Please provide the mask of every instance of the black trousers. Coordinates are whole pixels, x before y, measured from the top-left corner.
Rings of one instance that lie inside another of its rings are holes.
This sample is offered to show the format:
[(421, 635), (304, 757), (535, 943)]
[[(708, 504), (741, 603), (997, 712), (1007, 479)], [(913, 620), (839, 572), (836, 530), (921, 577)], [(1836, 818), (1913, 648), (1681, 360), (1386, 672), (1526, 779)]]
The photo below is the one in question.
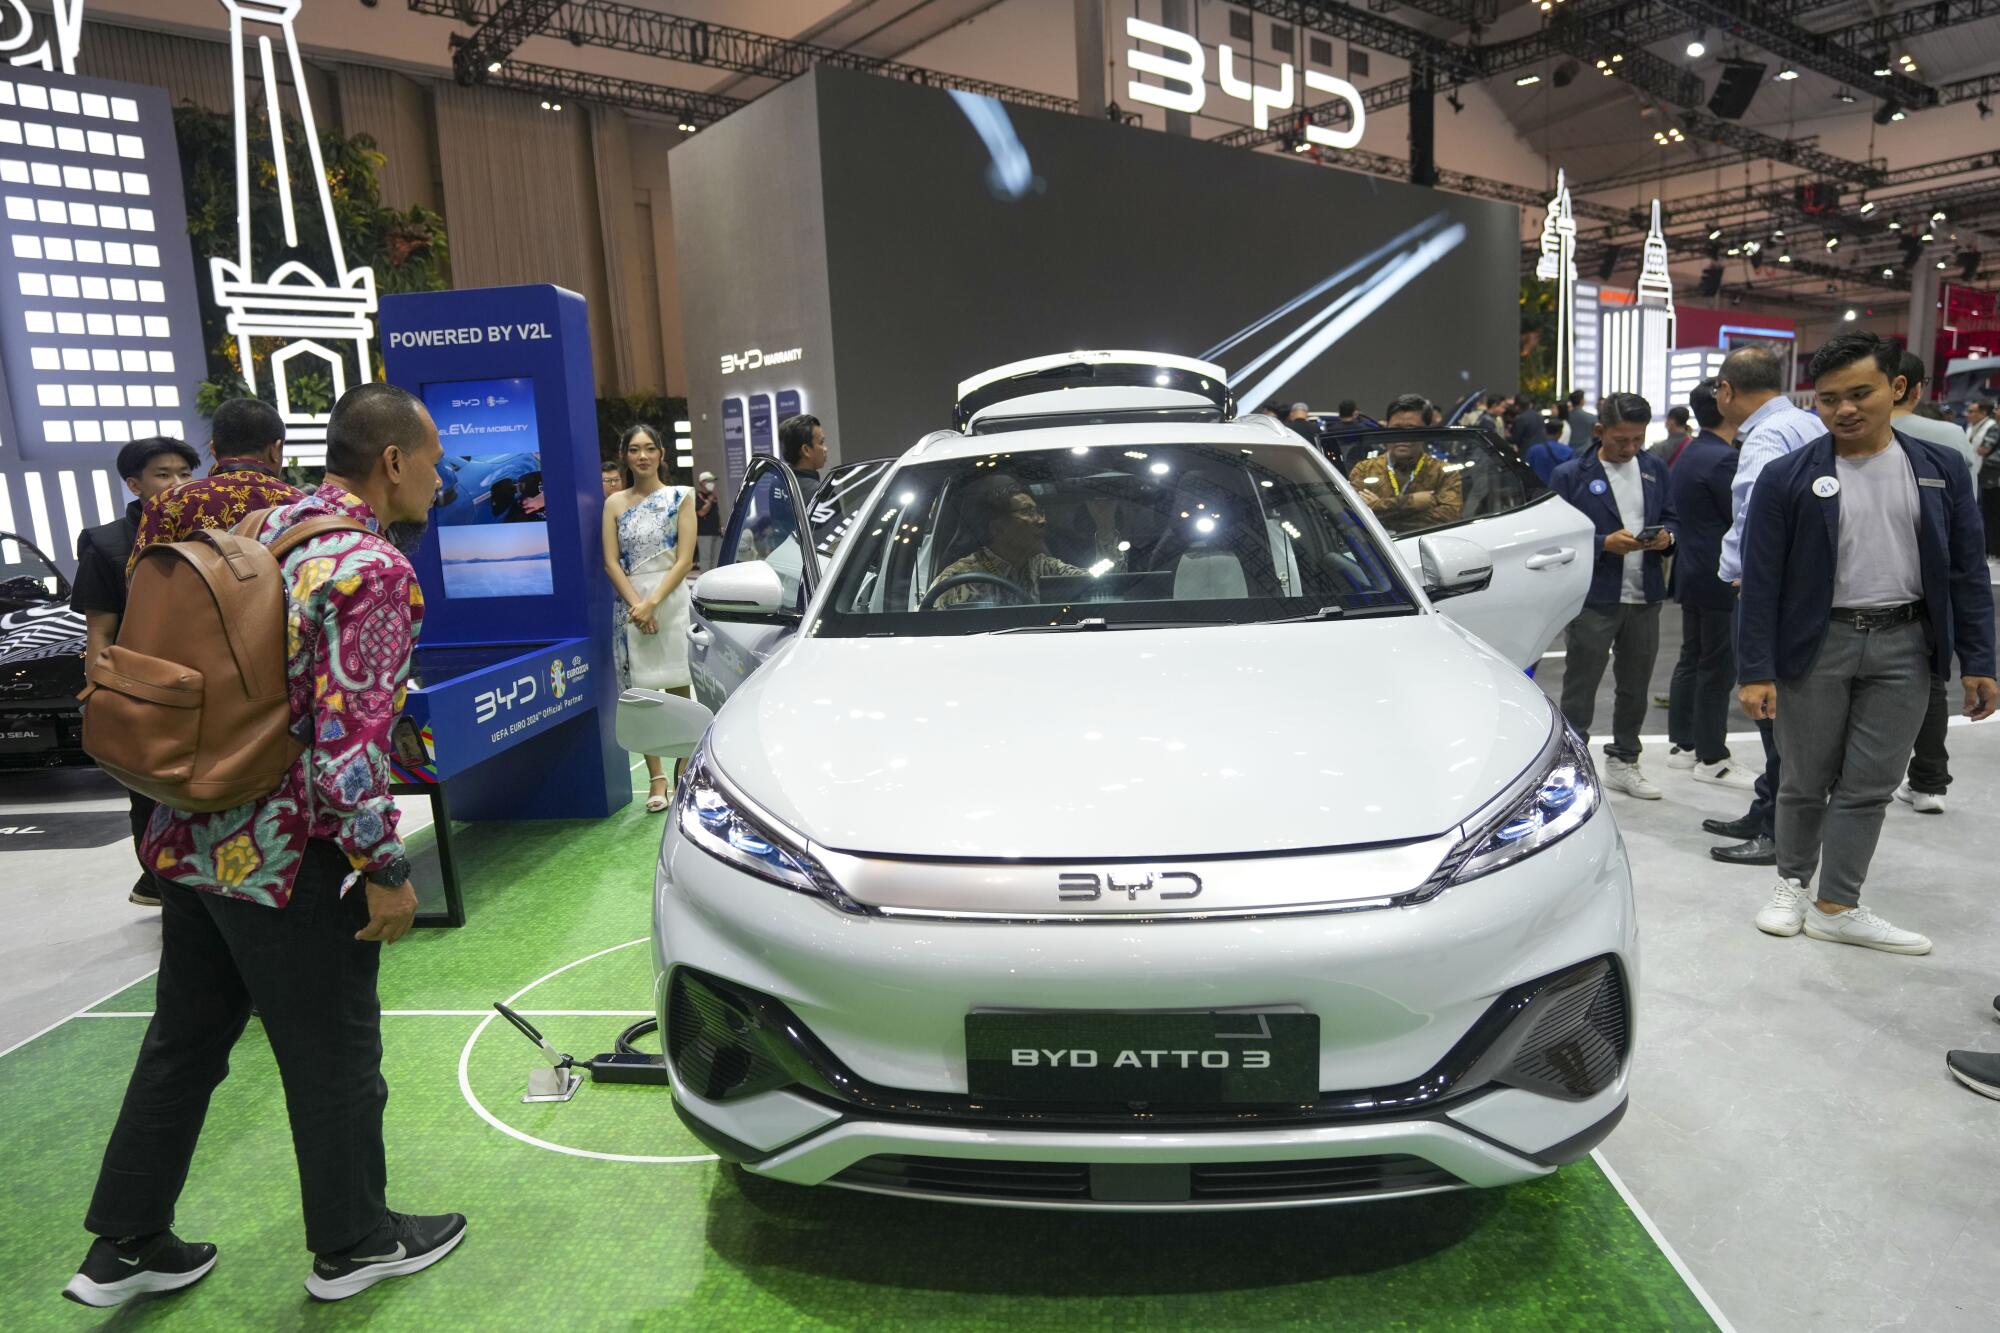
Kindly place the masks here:
[(106, 1152), (85, 1224), (93, 1234), (115, 1238), (170, 1229), (212, 1093), (228, 1073), (229, 1055), (255, 1004), (281, 1073), (299, 1173), (308, 1247), (318, 1254), (340, 1251), (364, 1239), (384, 1221), (386, 1176), (382, 1121), (388, 1091), (381, 1075), (380, 1009), (376, 986), (381, 945), (352, 938), (367, 922), (365, 891), (358, 884), (343, 901), (337, 894), (349, 864), (333, 843), (309, 842), (291, 900), (284, 910), (164, 885), (162, 952), (156, 1006)]
[(151, 798), (128, 790), (133, 846), (140, 869), (139, 879), (135, 887), (156, 896), (160, 895), (163, 883), (155, 878), (140, 849), (141, 840), (157, 804)]
[(1983, 519), (1986, 551), (1989, 556), (2000, 558), (2000, 485), (1983, 489), (1980, 494), (1981, 508)]
[(1930, 695), (1927, 710), (1907, 772), (1908, 781), (1913, 790), (1931, 795), (1943, 795), (1951, 784), (1946, 742), (1950, 713), (1947, 683), (1933, 676), (1930, 682)]
[(1725, 738), (1734, 689), (1735, 663), (1730, 609), (1710, 610), (1682, 604), (1682, 643), (1671, 681), (1668, 731), (1673, 746), (1693, 750), (1701, 763), (1716, 763), (1731, 756)]
[[(1773, 722), (1767, 719), (1756, 721), (1765, 760), (1764, 772), (1755, 780), (1753, 802), (1743, 819), (1757, 822), (1761, 835), (1775, 839), (1777, 795), (1782, 778)], [(1736, 627), (1732, 617), (1732, 646), (1735, 642)]]

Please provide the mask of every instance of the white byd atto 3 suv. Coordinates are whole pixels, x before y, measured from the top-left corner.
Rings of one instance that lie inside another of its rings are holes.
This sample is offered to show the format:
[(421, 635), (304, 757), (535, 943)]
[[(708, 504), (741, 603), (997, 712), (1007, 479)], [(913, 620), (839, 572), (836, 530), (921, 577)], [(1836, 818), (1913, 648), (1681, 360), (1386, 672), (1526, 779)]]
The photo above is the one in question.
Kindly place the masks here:
[(659, 851), (656, 894), (657, 1001), (678, 1114), (721, 1157), (780, 1181), (1004, 1205), (1112, 1209), (1256, 1208), (1378, 1198), (1525, 1180), (1581, 1157), (1623, 1114), (1633, 1033), (1636, 930), (1627, 856), (1582, 744), (1523, 670), (1580, 604), (1590, 565), (1590, 524), (1476, 431), (1429, 432), (1461, 483), (1459, 522), (1401, 547), (1318, 450), (1271, 418), (1237, 419), (1220, 370), (1196, 361), (1137, 353), (1077, 353), (1007, 366), (961, 385), (959, 425), (806, 500), (781, 464), (757, 459), (732, 515), (721, 565), (698, 581), (690, 653), (698, 702), (634, 690), (620, 702), (619, 734), (630, 749), (692, 756)]

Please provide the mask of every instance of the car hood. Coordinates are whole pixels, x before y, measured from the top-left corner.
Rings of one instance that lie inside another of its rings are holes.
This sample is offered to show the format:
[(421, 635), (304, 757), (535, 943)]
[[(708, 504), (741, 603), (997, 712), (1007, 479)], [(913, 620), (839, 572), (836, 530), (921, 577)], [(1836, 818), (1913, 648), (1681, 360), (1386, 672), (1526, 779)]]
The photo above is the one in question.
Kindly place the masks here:
[(54, 700), (71, 705), (84, 684), (83, 661), (86, 645), (85, 618), (60, 603), (11, 610), (0, 616), (0, 705)]
[(713, 759), (727, 779), (776, 818), (825, 847), (857, 853), (939, 857), (1129, 858), (1247, 853), (1330, 847), (1438, 836), (1478, 809), (1535, 759), (1551, 732), (1552, 705), (1530, 680), (1437, 615), (1336, 623), (929, 638), (800, 639), (779, 654), (724, 706), (709, 735)]

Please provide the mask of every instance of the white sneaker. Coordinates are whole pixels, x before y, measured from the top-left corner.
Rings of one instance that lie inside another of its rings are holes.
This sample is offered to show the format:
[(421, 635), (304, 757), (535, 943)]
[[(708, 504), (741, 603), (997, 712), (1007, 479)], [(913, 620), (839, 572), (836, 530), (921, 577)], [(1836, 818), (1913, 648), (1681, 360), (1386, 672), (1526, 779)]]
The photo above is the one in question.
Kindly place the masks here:
[(1755, 917), (1754, 922), (1759, 930), (1776, 936), (1789, 937), (1798, 934), (1808, 910), (1809, 896), (1803, 885), (1795, 880), (1781, 878), (1777, 883), (1770, 901)]
[(1732, 759), (1725, 759), (1712, 764), (1696, 763), (1692, 766), (1692, 777), (1697, 781), (1740, 790), (1754, 790), (1757, 775), (1738, 764)]
[(1604, 784), (1608, 789), (1622, 792), (1637, 799), (1650, 800), (1662, 799), (1663, 793), (1646, 778), (1636, 761), (1626, 761), (1607, 756), (1604, 763), (1602, 776)]
[(1804, 914), (1804, 933), (1811, 938), (1831, 942), (1850, 944), (1898, 954), (1915, 955), (1928, 954), (1932, 949), (1932, 941), (1923, 935), (1895, 927), (1863, 906), (1829, 915), (1814, 908)]
[(1946, 809), (1942, 795), (1915, 791), (1906, 779), (1894, 793), (1896, 799), (1911, 805), (1914, 810), (1920, 813), (1933, 814), (1943, 814)]
[(1671, 769), (1684, 770), (1695, 768), (1697, 764), (1696, 752), (1690, 748), (1675, 746), (1670, 748), (1665, 764)]

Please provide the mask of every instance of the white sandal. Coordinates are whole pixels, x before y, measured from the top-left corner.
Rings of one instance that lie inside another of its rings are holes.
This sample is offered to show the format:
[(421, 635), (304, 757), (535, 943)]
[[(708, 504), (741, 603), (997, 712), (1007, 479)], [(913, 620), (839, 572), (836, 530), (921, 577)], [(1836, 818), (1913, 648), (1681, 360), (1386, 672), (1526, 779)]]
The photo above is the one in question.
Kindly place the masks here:
[[(654, 792), (649, 794), (645, 804), (646, 810), (651, 813), (661, 813), (668, 809), (670, 802), (669, 796), (663, 792)], [(668, 783), (672, 780), (663, 776), (650, 779), (648, 785)]]

